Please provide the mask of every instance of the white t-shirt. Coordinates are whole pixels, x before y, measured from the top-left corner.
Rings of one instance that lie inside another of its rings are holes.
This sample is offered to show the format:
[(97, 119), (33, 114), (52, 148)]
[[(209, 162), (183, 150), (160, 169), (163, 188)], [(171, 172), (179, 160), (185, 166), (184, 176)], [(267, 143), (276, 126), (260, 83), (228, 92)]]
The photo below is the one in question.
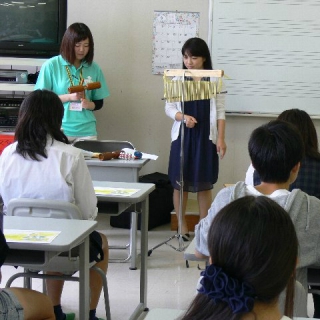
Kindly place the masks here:
[(245, 179), (245, 183), (248, 185), (252, 185), (254, 184), (253, 179), (254, 172), (255, 170), (251, 163), (246, 173)]
[(24, 158), (16, 152), (17, 141), (5, 148), (0, 158), (0, 191), (4, 204), (4, 214), (6, 211), (7, 205), (10, 200), (14, 198), (27, 198), (57, 200), (63, 200), (77, 205), (81, 212), (84, 220), (94, 220), (97, 214), (97, 200), (90, 175), (81, 150), (72, 146), (61, 142), (55, 141), (51, 144), (52, 140), (48, 139), (47, 147), (46, 148), (48, 157), (38, 161)]

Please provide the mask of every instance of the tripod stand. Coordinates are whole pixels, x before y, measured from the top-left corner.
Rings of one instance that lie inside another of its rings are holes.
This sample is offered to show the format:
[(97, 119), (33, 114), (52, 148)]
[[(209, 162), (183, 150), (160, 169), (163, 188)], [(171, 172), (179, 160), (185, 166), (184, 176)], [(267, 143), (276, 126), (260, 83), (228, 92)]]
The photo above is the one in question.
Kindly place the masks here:
[[(184, 119), (184, 102), (187, 101), (202, 100), (209, 99), (216, 96), (221, 91), (223, 72), (222, 70), (198, 70), (178, 69), (164, 70), (164, 98), (169, 102), (181, 102), (181, 107), (182, 119)], [(182, 231), (182, 214), (184, 185), (184, 136), (185, 124), (181, 122), (180, 131), (181, 140), (180, 147), (180, 180), (178, 184), (180, 188), (179, 193), (179, 199), (180, 203), (178, 213), (178, 232), (164, 241), (155, 246), (148, 251), (148, 256), (150, 256), (155, 249), (165, 244), (169, 246), (180, 253), (186, 249), (183, 238)], [(210, 81), (189, 81), (185, 82), (185, 76), (195, 78), (210, 77)], [(178, 239), (178, 247), (173, 246), (169, 242), (174, 239)], [(179, 79), (175, 78), (169, 81), (167, 77), (179, 77)]]

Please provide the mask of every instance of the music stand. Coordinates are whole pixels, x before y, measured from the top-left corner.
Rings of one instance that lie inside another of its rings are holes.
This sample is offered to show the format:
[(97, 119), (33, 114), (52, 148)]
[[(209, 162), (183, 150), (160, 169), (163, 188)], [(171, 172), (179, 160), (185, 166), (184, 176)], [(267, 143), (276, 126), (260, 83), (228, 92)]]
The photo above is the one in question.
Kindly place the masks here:
[[(181, 102), (181, 107), (182, 119), (184, 119), (184, 101), (190, 101), (210, 99), (221, 92), (222, 84), (222, 78), (224, 74), (223, 70), (206, 70), (184, 69), (168, 69), (164, 71), (164, 97), (167, 102)], [(180, 151), (180, 180), (178, 183), (180, 187), (179, 198), (180, 202), (178, 216), (178, 232), (174, 235), (150, 249), (148, 251), (148, 256), (150, 256), (155, 249), (165, 244), (177, 251), (180, 252), (184, 251), (186, 247), (184, 245), (183, 236), (181, 232), (182, 216), (184, 178), (183, 180), (184, 158), (184, 132), (185, 126), (183, 122), (180, 127), (181, 140)], [(189, 81), (185, 82), (185, 76), (195, 78), (204, 78), (202, 77), (210, 78), (210, 81)], [(178, 247), (173, 246), (169, 242), (174, 239), (178, 239)], [(175, 77), (172, 79), (168, 78), (170, 77)]]

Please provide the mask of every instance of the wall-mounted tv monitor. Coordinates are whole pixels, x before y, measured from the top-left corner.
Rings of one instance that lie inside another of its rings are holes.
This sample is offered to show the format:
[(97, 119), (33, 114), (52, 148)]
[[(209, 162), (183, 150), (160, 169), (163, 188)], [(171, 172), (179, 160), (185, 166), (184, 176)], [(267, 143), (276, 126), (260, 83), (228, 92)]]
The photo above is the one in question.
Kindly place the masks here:
[(36, 0), (8, 1), (0, 0), (0, 56), (43, 58), (51, 57), (59, 54), (60, 46), (63, 35), (66, 29), (67, 17), (67, 0)]

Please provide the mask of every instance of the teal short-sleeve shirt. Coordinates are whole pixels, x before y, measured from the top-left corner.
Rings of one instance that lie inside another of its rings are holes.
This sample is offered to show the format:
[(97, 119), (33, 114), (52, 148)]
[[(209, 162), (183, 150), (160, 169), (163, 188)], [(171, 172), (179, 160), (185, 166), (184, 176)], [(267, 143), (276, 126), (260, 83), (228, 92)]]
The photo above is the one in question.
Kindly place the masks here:
[[(47, 60), (42, 66), (40, 70), (35, 89), (46, 89), (54, 92), (58, 95), (68, 94), (68, 87), (79, 85), (82, 77), (85, 85), (92, 82), (101, 82), (101, 88), (92, 90), (85, 90), (86, 99), (91, 100), (89, 101), (104, 99), (110, 95), (104, 76), (100, 67), (94, 62), (90, 65), (84, 61), (77, 70), (76, 68), (65, 60), (59, 55)], [(79, 111), (70, 110), (70, 102), (64, 102), (64, 115), (62, 125), (64, 132), (67, 136), (74, 137), (97, 136), (96, 125), (96, 119), (94, 114), (91, 110), (83, 109)], [(68, 74), (67, 67), (70, 71)]]

